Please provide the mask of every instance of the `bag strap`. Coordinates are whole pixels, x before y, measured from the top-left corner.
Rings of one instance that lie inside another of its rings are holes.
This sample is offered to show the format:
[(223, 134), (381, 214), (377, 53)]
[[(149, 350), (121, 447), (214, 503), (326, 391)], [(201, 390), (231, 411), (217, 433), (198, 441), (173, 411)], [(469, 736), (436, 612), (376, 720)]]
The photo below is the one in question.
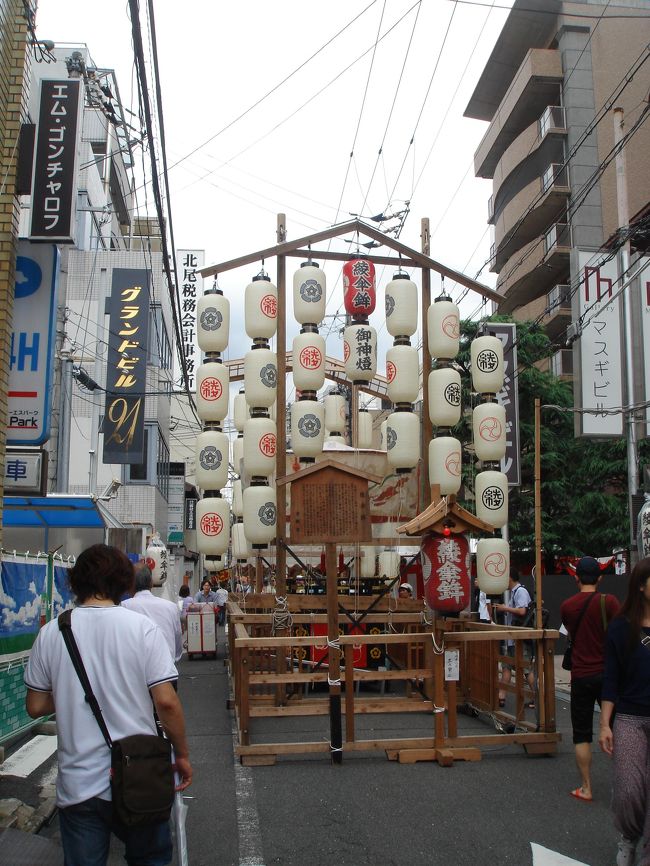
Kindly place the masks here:
[(98, 702), (94, 694), (79, 652), (78, 646), (72, 631), (71, 619), (72, 609), (68, 609), (58, 616), (58, 625), (67, 648), (73, 665), (83, 688), (86, 702), (89, 704), (108, 747), (112, 749), (113, 743)]
[(571, 638), (572, 643), (574, 643), (581, 623), (584, 615), (589, 605), (593, 599), (592, 595), (585, 604), (584, 604), (577, 621), (574, 634)]
[(601, 594), (600, 593), (601, 615), (603, 625), (603, 629), (606, 633), (608, 623), (607, 619), (606, 604), (606, 599), (605, 595)]

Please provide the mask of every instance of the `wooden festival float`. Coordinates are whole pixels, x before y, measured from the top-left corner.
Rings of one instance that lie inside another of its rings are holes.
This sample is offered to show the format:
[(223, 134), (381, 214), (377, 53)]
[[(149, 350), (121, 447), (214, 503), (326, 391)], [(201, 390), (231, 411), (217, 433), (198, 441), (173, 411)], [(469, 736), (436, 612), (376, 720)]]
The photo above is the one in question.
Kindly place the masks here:
[[(356, 219), (292, 242), (286, 240), (284, 215), (279, 215), (276, 246), (200, 270), (207, 277), (262, 261), (262, 270), (246, 288), (245, 327), (253, 342), (242, 362), (221, 360), (228, 341), (229, 303), (217, 285), (197, 302), (197, 332), (206, 359), (197, 371), (197, 410), (204, 426), (196, 445), (196, 481), (205, 493), (197, 508), (197, 539), (208, 570), (219, 571), (230, 549), (235, 571), (254, 571), (255, 593), (232, 594), (228, 607), (229, 667), (242, 763), (271, 764), (281, 755), (320, 752), (340, 764), (345, 752), (381, 749), (399, 762), (479, 760), (482, 746), (520, 742), (528, 752), (553, 753), (556, 747), (553, 647), (559, 633), (541, 628), (504, 628), (461, 617), (470, 600), (469, 532), (481, 535), (476, 554), (477, 583), (491, 596), (506, 590), (510, 556), (506, 540), (495, 533), (507, 523), (508, 483), (498, 464), (505, 450), (505, 417), (495, 398), (503, 383), (503, 349), (497, 336), (481, 336), (472, 343), (472, 388), (483, 398), (473, 413), (474, 447), (482, 469), (475, 478), (476, 516), (460, 506), (455, 497), (460, 487), (461, 443), (450, 434), (461, 414), (461, 377), (453, 361), (459, 346), (459, 311), (444, 291), (431, 304), (431, 273), (436, 273), (498, 302), (499, 294), (430, 258), (427, 220), (422, 220), (422, 252), (414, 250)], [(342, 261), (347, 322), (342, 362), (327, 357), (318, 327), (325, 315), (325, 275), (313, 259)], [(389, 475), (401, 490), (406, 479), (421, 479), (419, 504), (399, 509), (384, 525), (390, 535), (379, 536), (372, 515), (373, 494)], [(375, 267), (378, 263), (397, 269), (386, 289), (386, 326), (395, 343), (386, 354), (387, 377), (377, 375), (377, 335), (368, 318), (375, 308)], [(420, 548), (426, 600), (395, 598), (393, 588), (402, 581), (411, 562), (400, 562), (395, 531)], [(358, 410), (360, 391), (394, 403), (381, 435), (386, 453), (373, 451), (369, 413)], [(237, 474), (231, 503), (221, 494), (227, 483), (228, 439), (221, 426), (228, 413), (230, 382), (244, 381), (234, 403), (235, 440), (233, 462)], [(307, 259), (293, 276), (293, 309), (302, 329), (286, 351), (286, 257)], [(287, 555), (319, 581), (324, 594), (287, 594)], [(498, 708), (500, 644), (514, 641), (514, 679), (504, 687), (512, 711)], [(428, 372), (428, 385), (420, 386), (418, 350), (409, 344), (418, 320), (417, 288), (403, 268), (420, 269), (423, 346), (422, 369)], [(327, 378), (350, 389), (352, 448), (342, 448), (345, 402), (339, 393), (316, 399)], [(329, 736), (313, 741), (296, 736), (296, 717), (329, 716)], [(372, 714), (395, 715), (392, 733), (403, 727), (405, 736), (364, 736), (364, 723)], [(523, 641), (536, 645), (537, 696), (530, 695), (524, 674)], [(354, 233), (358, 240), (355, 254), (312, 249), (316, 243)], [(298, 400), (291, 406), (291, 453), (286, 452), (286, 373), (292, 372)], [(458, 708), (490, 720), (498, 733), (475, 721), (470, 732), (459, 733)], [(347, 566), (357, 590), (340, 592), (340, 550), (353, 552)], [(274, 566), (276, 595), (262, 591), (265, 567)], [(320, 570), (307, 563), (304, 551), (324, 552)], [(414, 713), (423, 715), (422, 734), (408, 737)], [(276, 285), (263, 270), (265, 261), (276, 259)], [(525, 703), (537, 699), (536, 718), (526, 719)], [(360, 594), (362, 581), (372, 581), (376, 593)], [(372, 252), (358, 252), (361, 235)], [(422, 460), (420, 443), (428, 443), (428, 460)], [(422, 416), (413, 408), (422, 391)], [(389, 255), (373, 251), (378, 246), (388, 247)]]

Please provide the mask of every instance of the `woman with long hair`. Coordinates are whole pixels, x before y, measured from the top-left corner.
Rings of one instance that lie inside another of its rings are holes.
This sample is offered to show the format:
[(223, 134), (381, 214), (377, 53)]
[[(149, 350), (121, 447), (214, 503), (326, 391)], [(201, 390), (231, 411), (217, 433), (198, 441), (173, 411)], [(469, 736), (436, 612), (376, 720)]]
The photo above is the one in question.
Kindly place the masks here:
[[(650, 866), (650, 558), (644, 558), (634, 568), (630, 577), (627, 596), (619, 615), (610, 624), (607, 635), (599, 743), (602, 750), (614, 759), (614, 784), (613, 801), (614, 823), (621, 836), (618, 846), (617, 866), (633, 866), (637, 843), (643, 838), (640, 866)], [(616, 714), (612, 730), (612, 718), (615, 709)]]

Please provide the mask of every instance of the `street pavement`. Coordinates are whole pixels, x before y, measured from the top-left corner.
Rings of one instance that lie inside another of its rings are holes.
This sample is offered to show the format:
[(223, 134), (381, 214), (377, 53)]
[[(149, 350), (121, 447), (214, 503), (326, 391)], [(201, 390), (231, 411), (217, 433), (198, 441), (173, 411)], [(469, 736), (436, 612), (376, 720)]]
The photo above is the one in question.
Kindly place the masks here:
[[(217, 660), (199, 659), (180, 662), (179, 694), (186, 710), (194, 780), (188, 794), (187, 834), (190, 866), (344, 866), (428, 866), (514, 864), (518, 866), (615, 866), (616, 837), (609, 808), (611, 773), (609, 761), (595, 745), (593, 767), (595, 802), (581, 803), (567, 794), (579, 784), (573, 756), (566, 674), (558, 666), (557, 719), (563, 738), (555, 756), (527, 756), (521, 746), (485, 748), (480, 763), (458, 762), (446, 769), (430, 762), (404, 766), (387, 760), (383, 752), (346, 754), (341, 765), (332, 765), (326, 755), (288, 756), (269, 767), (243, 767), (234, 760), (232, 713), (226, 707), (229, 691), (222, 633)], [(407, 718), (367, 715), (358, 720), (359, 735), (381, 737), (431, 735), (431, 717), (409, 714)], [(264, 725), (272, 738), (292, 739), (295, 730), (306, 740), (328, 739), (328, 717), (306, 717), (269, 724), (269, 720), (253, 720), (253, 733)], [(53, 774), (53, 758), (24, 780), (0, 775), (0, 799), (14, 795), (29, 802), (30, 790)], [(470, 729), (493, 733), (487, 722), (459, 714), (460, 733)], [(56, 816), (40, 832), (56, 846), (58, 839)], [(111, 855), (111, 866), (123, 862), (118, 844)], [(4, 860), (0, 842), (0, 865), (15, 866), (17, 861)], [(63, 860), (33, 860), (32, 866)]]

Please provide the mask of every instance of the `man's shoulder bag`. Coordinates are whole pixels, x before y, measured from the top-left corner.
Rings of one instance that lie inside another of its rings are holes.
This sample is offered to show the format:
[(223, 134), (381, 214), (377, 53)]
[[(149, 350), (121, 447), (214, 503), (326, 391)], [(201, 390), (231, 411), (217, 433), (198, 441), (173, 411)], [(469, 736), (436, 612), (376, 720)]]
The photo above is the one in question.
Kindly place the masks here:
[(593, 596), (600, 595), (601, 601), (601, 610), (603, 618), (604, 630), (607, 624), (605, 609), (605, 597), (598, 593), (594, 593), (583, 606), (580, 612), (576, 625), (573, 637), (569, 637), (562, 661), (562, 669), (572, 671), (572, 649), (583, 617), (592, 600)]
[(82, 685), (86, 700), (90, 706), (111, 754), (111, 766), (110, 781), (114, 816), (126, 826), (139, 826), (160, 823), (168, 820), (174, 800), (174, 780), (172, 764), (171, 744), (169, 740), (155, 734), (137, 734), (113, 742), (87, 676), (71, 627), (71, 611), (67, 610), (58, 616), (58, 624), (76, 672)]

